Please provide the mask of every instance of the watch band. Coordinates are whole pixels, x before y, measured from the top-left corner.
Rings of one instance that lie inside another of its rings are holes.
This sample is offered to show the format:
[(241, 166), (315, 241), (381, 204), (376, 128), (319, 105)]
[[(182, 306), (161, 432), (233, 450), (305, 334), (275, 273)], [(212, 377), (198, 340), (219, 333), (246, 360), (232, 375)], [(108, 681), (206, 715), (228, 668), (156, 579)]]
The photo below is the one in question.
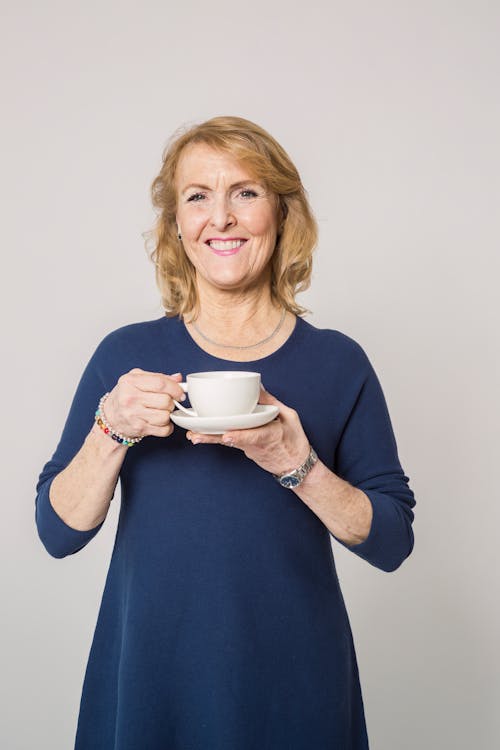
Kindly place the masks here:
[(283, 487), (293, 489), (300, 485), (317, 461), (318, 459), (317, 455), (311, 445), (310, 447), (310, 451), (304, 463), (296, 469), (281, 475), (272, 475)]

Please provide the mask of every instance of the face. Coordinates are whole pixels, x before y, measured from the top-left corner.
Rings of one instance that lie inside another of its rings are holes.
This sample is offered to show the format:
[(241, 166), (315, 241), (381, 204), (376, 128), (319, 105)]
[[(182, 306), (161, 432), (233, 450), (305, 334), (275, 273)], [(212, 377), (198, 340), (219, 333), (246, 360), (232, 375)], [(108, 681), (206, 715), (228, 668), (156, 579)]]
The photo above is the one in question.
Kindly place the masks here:
[(223, 290), (244, 290), (256, 285), (270, 284), (270, 261), (276, 244), (278, 228), (278, 216), (277, 203), (273, 194), (267, 193), (264, 187), (249, 174), (246, 168), (229, 155), (219, 152), (204, 144), (195, 144), (187, 147), (180, 158), (176, 174), (177, 209), (176, 218), (185, 251), (195, 268), (199, 287), (204, 285)]

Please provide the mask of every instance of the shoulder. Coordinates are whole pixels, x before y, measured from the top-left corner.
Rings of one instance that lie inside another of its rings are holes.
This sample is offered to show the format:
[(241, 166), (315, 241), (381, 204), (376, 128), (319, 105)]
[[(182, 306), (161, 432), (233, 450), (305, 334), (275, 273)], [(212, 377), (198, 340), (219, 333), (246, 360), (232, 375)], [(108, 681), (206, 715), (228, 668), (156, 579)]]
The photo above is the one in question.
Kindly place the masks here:
[(370, 363), (367, 355), (364, 349), (359, 342), (344, 332), (334, 329), (316, 327), (302, 318), (299, 318), (306, 347), (316, 352), (320, 353), (326, 364), (330, 361), (337, 363), (342, 362), (344, 367), (349, 365), (356, 369), (370, 369)]
[(169, 327), (176, 327), (177, 319), (168, 319), (164, 316), (157, 319), (127, 324), (109, 332), (102, 338), (94, 352), (94, 359), (103, 365), (109, 361), (119, 361), (127, 359), (131, 356), (136, 357), (158, 349), (158, 342), (163, 330)]
[(99, 345), (105, 348), (111, 346), (119, 346), (129, 342), (132, 342), (156, 335), (159, 329), (166, 319), (163, 316), (162, 318), (146, 321), (127, 324), (109, 332), (104, 336)]

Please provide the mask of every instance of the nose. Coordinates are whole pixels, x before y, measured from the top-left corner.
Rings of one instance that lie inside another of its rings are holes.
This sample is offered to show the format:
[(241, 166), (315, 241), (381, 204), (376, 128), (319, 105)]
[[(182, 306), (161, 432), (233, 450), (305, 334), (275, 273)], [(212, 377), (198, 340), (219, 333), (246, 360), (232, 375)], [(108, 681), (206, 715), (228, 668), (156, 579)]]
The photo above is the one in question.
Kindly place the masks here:
[(236, 222), (235, 216), (231, 209), (229, 200), (225, 194), (217, 194), (214, 198), (212, 205), (212, 209), (211, 213), (210, 222), (214, 228), (222, 230), (229, 226), (233, 226)]

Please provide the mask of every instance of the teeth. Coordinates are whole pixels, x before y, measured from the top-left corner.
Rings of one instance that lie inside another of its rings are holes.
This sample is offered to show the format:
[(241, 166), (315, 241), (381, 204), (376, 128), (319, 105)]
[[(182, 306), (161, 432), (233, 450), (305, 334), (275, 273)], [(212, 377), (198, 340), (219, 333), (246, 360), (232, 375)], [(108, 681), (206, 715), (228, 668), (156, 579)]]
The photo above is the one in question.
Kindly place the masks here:
[(244, 244), (245, 240), (228, 241), (210, 240), (209, 245), (213, 248), (219, 250), (232, 250), (238, 248)]

